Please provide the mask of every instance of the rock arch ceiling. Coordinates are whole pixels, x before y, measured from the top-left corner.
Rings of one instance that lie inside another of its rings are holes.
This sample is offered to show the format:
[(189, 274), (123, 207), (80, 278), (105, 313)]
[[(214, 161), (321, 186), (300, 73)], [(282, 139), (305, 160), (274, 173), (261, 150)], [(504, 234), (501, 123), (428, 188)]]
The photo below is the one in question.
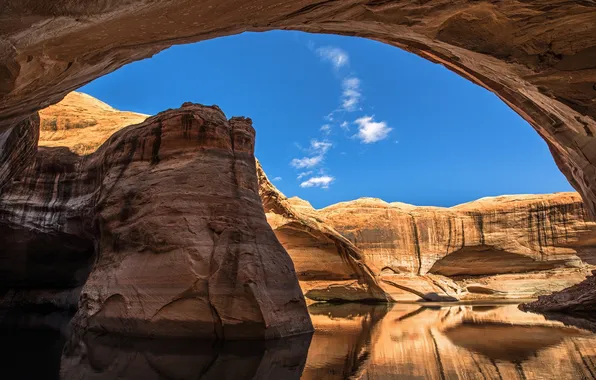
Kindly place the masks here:
[[(104, 0), (62, 0), (40, 3), (33, 0), (0, 0), (0, 188), (13, 176), (30, 163), (35, 154), (39, 123), (36, 111), (57, 102), (74, 89), (125, 64), (148, 57), (172, 45), (199, 41), (242, 32), (287, 29), (358, 36), (377, 40), (409, 51), (444, 66), (494, 93), (528, 121), (547, 143), (558, 165), (574, 187), (581, 193), (589, 211), (596, 216), (596, 16), (596, 2), (564, 0), (513, 1), (419, 0), (413, 1), (355, 0), (297, 1), (249, 0), (241, 2), (229, 0), (130, 0), (119, 2)], [(301, 319), (304, 331), (310, 328), (302, 313), (296, 313)], [(287, 334), (284, 323), (275, 334)]]
[(596, 3), (589, 1), (544, 0), (531, 2), (518, 0), (495, 1), (443, 0), (388, 1), (380, 0), (302, 1), (257, 0), (244, 1), (134, 0), (115, 2), (104, 0), (64, 0), (48, 2), (2, 0), (0, 7), (0, 130), (4, 130), (1, 177), (6, 177), (18, 170), (15, 159), (25, 157), (34, 150), (23, 147), (32, 141), (33, 134), (14, 126), (39, 109), (57, 102), (70, 91), (127, 63), (148, 57), (172, 45), (199, 41), (246, 31), (262, 31), (274, 29), (292, 29), (310, 32), (352, 35), (378, 40), (409, 51), (445, 66), (460, 75), (492, 91), (530, 123), (546, 141), (558, 165), (572, 184), (583, 196), (589, 210), (596, 213), (596, 106)]

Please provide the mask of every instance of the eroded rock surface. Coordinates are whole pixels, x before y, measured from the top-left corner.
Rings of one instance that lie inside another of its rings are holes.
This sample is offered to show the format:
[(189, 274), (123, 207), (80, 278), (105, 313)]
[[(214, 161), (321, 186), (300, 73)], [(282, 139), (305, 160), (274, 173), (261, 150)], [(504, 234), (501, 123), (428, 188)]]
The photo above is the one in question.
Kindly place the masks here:
[(259, 180), (259, 192), (268, 221), (278, 238), (293, 260), (301, 286), (307, 297), (313, 300), (320, 301), (342, 300), (347, 301), (385, 301), (389, 300), (375, 277), (375, 270), (366, 264), (360, 250), (329, 225), (323, 222), (309, 203), (297, 198), (288, 199), (270, 182), (259, 164), (257, 164), (257, 173)]
[(580, 283), (571, 287), (555, 293), (551, 295), (541, 297), (536, 301), (528, 304), (522, 305), (522, 309), (527, 311), (552, 312), (564, 312), (583, 313), (587, 314), (593, 318), (596, 314), (596, 271), (593, 271), (591, 276)]
[(592, 1), (543, 0), (527, 1), (508, 0), (496, 2), (463, 0), (401, 1), (355, 0), (343, 1), (287, 0), (251, 0), (240, 3), (230, 0), (169, 0), (165, 1), (131, 0), (123, 2), (57, 0), (48, 2), (1, 0), (0, 9), (0, 188), (29, 163), (14, 157), (30, 157), (35, 148), (34, 132), (27, 132), (28, 121), (35, 111), (57, 102), (72, 90), (127, 63), (148, 57), (172, 45), (193, 42), (248, 31), (286, 29), (360, 36), (377, 40), (405, 49), (427, 59), (444, 65), (456, 73), (493, 92), (531, 124), (548, 145), (559, 167), (586, 202), (586, 211), (596, 217), (596, 96), (596, 4)]
[(312, 331), (311, 325), (291, 260), (267, 223), (259, 196), (254, 157), (254, 131), (248, 118), (227, 119), (219, 108), (185, 103), (181, 109), (164, 111), (142, 123), (117, 132), (93, 154), (80, 156), (65, 148), (40, 148), (34, 163), (1, 190), (0, 219), (0, 243), (4, 247), (1, 265), (3, 286), (28, 288), (70, 288), (83, 285), (75, 325), (90, 329), (142, 336), (175, 336), (229, 339), (281, 337)]
[(39, 146), (58, 147), (68, 147), (72, 152), (82, 155), (93, 153), (112, 135), (117, 131), (127, 126), (143, 122), (147, 119), (148, 115), (125, 111), (117, 110), (105, 103), (89, 95), (78, 92), (70, 92), (61, 102), (39, 111), (41, 123), (39, 142)]
[(415, 289), (420, 289), (418, 283), (431, 282), (443, 289), (449, 295), (459, 298), (528, 298), (558, 290), (582, 281), (592, 268), (589, 264), (593, 255), (593, 229), (596, 224), (589, 221), (581, 200), (575, 193), (559, 193), (547, 195), (517, 195), (486, 198), (449, 208), (431, 207), (418, 207), (401, 203), (387, 203), (377, 199), (364, 199), (336, 204), (318, 211), (320, 217), (356, 245), (369, 263), (382, 270), (383, 279)]
[[(591, 272), (594, 255), (594, 222), (590, 222), (580, 197), (575, 192), (543, 195), (521, 195), (486, 198), (449, 208), (433, 207), (418, 207), (397, 202), (388, 203), (378, 199), (366, 198), (337, 204), (318, 210), (299, 198), (286, 198), (267, 179), (262, 170), (258, 168), (261, 195), (269, 223), (295, 263), (302, 288), (307, 296), (314, 299), (330, 299), (332, 294), (341, 299), (350, 299), (348, 293), (353, 290), (354, 278), (364, 278), (353, 268), (367, 268), (364, 272), (382, 289), (388, 299), (398, 301), (445, 301), (479, 299), (524, 299), (546, 294), (580, 283)], [(343, 243), (349, 250), (343, 251), (327, 240), (328, 235)], [(358, 267), (345, 264), (357, 258)], [(322, 296), (327, 291), (328, 298)]]

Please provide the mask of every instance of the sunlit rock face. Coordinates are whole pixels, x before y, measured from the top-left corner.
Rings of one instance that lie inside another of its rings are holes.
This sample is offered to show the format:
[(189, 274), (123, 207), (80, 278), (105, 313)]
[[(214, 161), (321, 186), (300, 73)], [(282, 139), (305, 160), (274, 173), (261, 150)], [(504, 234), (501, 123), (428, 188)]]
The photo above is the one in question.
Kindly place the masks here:
[(66, 147), (73, 152), (82, 155), (93, 153), (115, 132), (127, 126), (143, 122), (147, 119), (148, 115), (125, 111), (117, 110), (95, 98), (86, 94), (78, 92), (71, 92), (60, 102), (40, 111), (40, 129), (39, 146), (56, 147)]
[(33, 163), (9, 184), (3, 187), (0, 207), (3, 253), (2, 267), (4, 286), (27, 288), (71, 288), (83, 285), (75, 325), (88, 329), (142, 336), (179, 336), (227, 339), (280, 337), (311, 331), (311, 325), (291, 260), (267, 223), (259, 196), (253, 152), (255, 133), (248, 118), (227, 119), (219, 108), (185, 103), (180, 109), (164, 111), (142, 123), (117, 132), (93, 154), (80, 156), (65, 148), (41, 148)]
[(259, 164), (257, 164), (257, 173), (259, 181), (259, 192), (268, 221), (278, 238), (293, 260), (301, 286), (307, 297), (317, 301), (385, 301), (390, 300), (375, 278), (375, 270), (367, 265), (360, 251), (347, 239), (329, 225), (323, 222), (309, 203), (297, 198), (288, 199), (270, 182)]
[[(381, 269), (382, 282), (405, 285), (409, 288), (420, 289), (416, 283), (432, 282), (456, 298), (524, 298), (544, 294), (570, 286), (583, 280), (592, 267), (594, 229), (596, 223), (590, 222), (579, 196), (573, 192), (545, 195), (518, 195), (487, 198), (449, 208), (431, 207), (418, 207), (401, 203), (387, 203), (380, 200), (367, 198), (333, 205), (318, 211), (319, 217), (332, 226), (361, 250), (368, 263)], [(456, 294), (450, 293), (450, 287)]]
[(299, 198), (287, 198), (270, 183), (262, 170), (258, 168), (261, 196), (269, 223), (295, 263), (302, 288), (308, 298), (317, 300), (352, 299), (353, 294), (366, 294), (356, 285), (369, 275), (376, 286), (382, 288), (387, 299), (398, 301), (447, 301), (475, 299), (531, 298), (565, 288), (582, 281), (590, 272), (594, 255), (594, 223), (590, 222), (579, 196), (573, 192), (545, 195), (522, 195), (487, 198), (449, 208), (431, 207), (418, 207), (401, 203), (388, 203), (378, 199), (366, 198), (337, 204), (318, 210)]
[(0, 129), (11, 128), (35, 111), (57, 102), (72, 90), (127, 63), (148, 57), (172, 45), (199, 41), (247, 31), (291, 29), (309, 32), (351, 35), (369, 38), (408, 50), (424, 58), (444, 65), (456, 73), (492, 91), (530, 123), (548, 144), (558, 165), (585, 200), (589, 211), (596, 215), (596, 137), (596, 105), (594, 101), (596, 30), (596, 9), (591, 1), (565, 1), (559, 0), (482, 2), (466, 0), (400, 1), (354, 0), (350, 1), (278, 0), (248, 0), (241, 3), (231, 0), (188, 0), (111, 2), (95, 0), (38, 2), (2, 0), (0, 7)]
[(130, 62), (148, 57), (174, 44), (194, 42), (247, 31), (286, 29), (360, 36), (377, 40), (408, 50), (424, 58), (444, 65), (456, 73), (492, 91), (527, 121), (547, 143), (559, 168), (583, 197), (588, 212), (596, 217), (596, 105), (594, 101), (596, 60), (596, 9), (592, 1), (565, 1), (561, 0), (480, 2), (474, 1), (388, 1), (366, 0), (317, 2), (312, 0), (250, 0), (241, 2), (229, 0), (178, 0), (162, 1), (132, 0), (121, 2), (63, 0), (44, 2), (1, 0), (0, 22), (0, 188), (29, 163), (14, 157), (31, 157), (35, 143), (34, 134), (26, 126), (35, 111), (57, 102), (73, 89)]
[(315, 329), (302, 379), (334, 379), (357, 378), (376, 380), (397, 379), (544, 379), (548, 378), (565, 379), (592, 378), (596, 368), (591, 358), (596, 354), (595, 335), (579, 329), (568, 327), (559, 322), (548, 321), (541, 315), (520, 312), (515, 305), (468, 306), (436, 307), (429, 308), (413, 304), (391, 304), (387, 306), (357, 305), (322, 305), (316, 304), (309, 307)]

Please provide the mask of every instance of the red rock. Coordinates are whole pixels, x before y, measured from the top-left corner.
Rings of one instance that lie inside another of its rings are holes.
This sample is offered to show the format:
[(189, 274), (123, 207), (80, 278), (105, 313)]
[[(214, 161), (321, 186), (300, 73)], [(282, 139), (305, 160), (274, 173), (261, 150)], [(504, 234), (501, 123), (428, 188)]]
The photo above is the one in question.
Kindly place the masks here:
[[(126, 128), (116, 133), (93, 154), (81, 157), (63, 148), (41, 148), (34, 164), (10, 185), (2, 189), (2, 216), (0, 227), (18, 229), (12, 237), (8, 260), (18, 261), (21, 256), (30, 263), (40, 252), (29, 248), (33, 244), (44, 249), (43, 254), (53, 265), (50, 269), (56, 270), (69, 256), (88, 261), (96, 250), (94, 266), (86, 282), (84, 270), (74, 271), (67, 266), (61, 277), (39, 268), (54, 285), (78, 285), (84, 283), (75, 324), (89, 329), (141, 336), (178, 336), (228, 339), (281, 337), (312, 331), (304, 299), (297, 282), (292, 262), (267, 223), (259, 196), (253, 151), (255, 133), (248, 118), (233, 118), (227, 121), (220, 108), (186, 104), (181, 109), (165, 111), (140, 124)], [(31, 265), (19, 272), (12, 270), (15, 280), (31, 277), (43, 286), (41, 273), (29, 273)]]

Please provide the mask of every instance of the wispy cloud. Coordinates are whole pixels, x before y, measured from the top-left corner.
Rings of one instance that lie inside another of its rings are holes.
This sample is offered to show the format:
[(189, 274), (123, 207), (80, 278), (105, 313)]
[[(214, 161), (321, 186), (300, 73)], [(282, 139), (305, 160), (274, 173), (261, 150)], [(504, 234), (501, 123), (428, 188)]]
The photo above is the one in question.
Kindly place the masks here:
[(374, 116), (365, 116), (355, 120), (355, 122), (358, 126), (358, 133), (356, 136), (360, 139), (362, 143), (368, 144), (377, 142), (387, 138), (388, 135), (392, 128), (388, 127), (386, 121), (378, 122), (374, 121)]
[(346, 131), (349, 131), (349, 123), (347, 121), (343, 121), (340, 125), (340, 129), (341, 128)]
[(298, 177), (297, 175), (297, 180), (300, 180), (305, 177), (310, 175), (314, 172), (312, 171), (306, 171), (308, 172), (303, 172), (299, 173)]
[(319, 156), (298, 158), (293, 159), (290, 164), (295, 168), (300, 169), (306, 168), (310, 168), (316, 166), (322, 162), (323, 161), (323, 157), (324, 156), (320, 155)]
[(282, 181), (282, 177), (278, 176), (274, 178), (273, 177), (273, 181), (277, 181), (275, 182), (279, 181)]
[(334, 181), (335, 178), (331, 176), (325, 175), (324, 176), (316, 177), (312, 177), (305, 181), (300, 184), (300, 187), (305, 188), (315, 187), (328, 188), (330, 184)]
[(321, 132), (327, 135), (329, 135), (331, 131), (331, 125), (327, 124), (324, 125), (320, 127), (320, 129)]
[(310, 144), (309, 151), (312, 155), (310, 157), (296, 158), (291, 161), (290, 165), (298, 169), (311, 168), (316, 166), (323, 162), (325, 155), (332, 146), (333, 144), (327, 141), (323, 141), (315, 139), (313, 139)]
[(325, 61), (327, 61), (331, 63), (336, 70), (344, 66), (349, 64), (349, 57), (347, 53), (343, 50), (337, 47), (331, 46), (324, 46), (316, 49), (317, 54)]
[(342, 82), (342, 108), (347, 111), (354, 111), (358, 109), (358, 106), (362, 96), (360, 88), (360, 79), (356, 77), (346, 77)]
[(312, 139), (311, 142), (310, 148), (313, 153), (323, 154), (324, 155), (333, 145), (331, 142), (318, 140), (316, 139)]

